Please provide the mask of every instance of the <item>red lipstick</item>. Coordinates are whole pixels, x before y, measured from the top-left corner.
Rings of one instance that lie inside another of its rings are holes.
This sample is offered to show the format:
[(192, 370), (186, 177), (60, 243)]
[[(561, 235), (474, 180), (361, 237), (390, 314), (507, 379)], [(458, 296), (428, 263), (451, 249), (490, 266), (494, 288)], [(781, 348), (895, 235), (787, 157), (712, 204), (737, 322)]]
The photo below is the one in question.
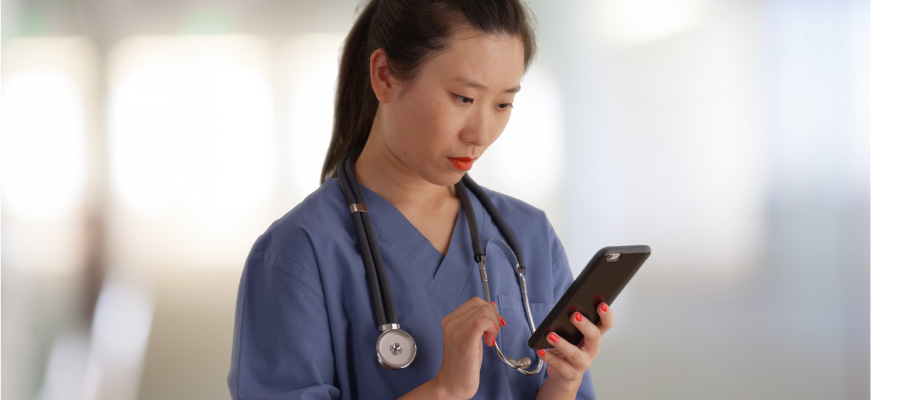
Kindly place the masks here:
[(449, 159), (455, 168), (461, 171), (467, 171), (471, 169), (473, 165), (476, 158), (462, 157), (450, 157)]

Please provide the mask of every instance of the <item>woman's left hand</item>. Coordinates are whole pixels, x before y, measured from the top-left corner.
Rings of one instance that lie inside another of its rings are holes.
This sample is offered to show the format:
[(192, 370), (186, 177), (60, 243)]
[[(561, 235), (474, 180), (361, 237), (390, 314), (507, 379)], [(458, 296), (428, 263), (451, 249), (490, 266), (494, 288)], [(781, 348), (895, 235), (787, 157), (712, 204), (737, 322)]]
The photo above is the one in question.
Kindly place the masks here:
[[(547, 335), (547, 339), (553, 348), (538, 351), (539, 355), (548, 366), (548, 378), (544, 386), (549, 384), (553, 387), (551, 391), (557, 394), (576, 392), (581, 383), (583, 375), (589, 368), (592, 362), (599, 352), (599, 346), (605, 333), (609, 331), (615, 324), (615, 316), (604, 301), (597, 309), (599, 320), (595, 326), (580, 313), (576, 312), (570, 318), (572, 324), (584, 334), (584, 340), (578, 345), (572, 344), (552, 332)], [(551, 395), (550, 396), (539, 396), (539, 398), (557, 398), (561, 396)], [(542, 392), (550, 388), (542, 387)], [(540, 393), (544, 395), (549, 393)]]

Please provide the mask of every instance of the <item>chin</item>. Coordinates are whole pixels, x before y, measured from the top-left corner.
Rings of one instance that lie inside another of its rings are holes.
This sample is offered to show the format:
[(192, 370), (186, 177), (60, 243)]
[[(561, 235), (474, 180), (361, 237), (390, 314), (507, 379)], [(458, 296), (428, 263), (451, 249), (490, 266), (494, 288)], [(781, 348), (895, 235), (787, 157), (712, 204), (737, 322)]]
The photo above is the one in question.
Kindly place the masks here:
[(445, 173), (439, 174), (431, 177), (433, 179), (426, 179), (431, 183), (438, 186), (452, 186), (459, 182), (465, 174), (466, 172), (462, 171), (458, 171), (454, 173)]

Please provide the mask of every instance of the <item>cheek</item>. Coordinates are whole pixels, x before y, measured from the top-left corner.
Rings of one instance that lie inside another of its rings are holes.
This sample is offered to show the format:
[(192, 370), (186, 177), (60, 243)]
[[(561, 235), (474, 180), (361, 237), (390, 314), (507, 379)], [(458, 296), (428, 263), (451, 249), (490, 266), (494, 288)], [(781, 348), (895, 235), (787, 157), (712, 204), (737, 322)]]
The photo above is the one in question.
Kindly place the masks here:
[(394, 132), (393, 145), (394, 149), (407, 157), (416, 158), (431, 152), (427, 151), (438, 143), (436, 137), (442, 132), (446, 131), (448, 127), (447, 108), (434, 99), (416, 97), (412, 96), (403, 100), (408, 102), (400, 113), (398, 113), (395, 126), (399, 132)]
[(414, 117), (419, 129), (419, 135), (415, 140), (433, 145), (437, 145), (441, 138), (452, 133), (459, 126), (459, 119), (453, 107), (438, 99), (430, 99), (423, 103), (416, 116)]
[(505, 130), (511, 116), (509, 112), (505, 112), (497, 116), (493, 125), (491, 129), (490, 138), (490, 143), (496, 141)]

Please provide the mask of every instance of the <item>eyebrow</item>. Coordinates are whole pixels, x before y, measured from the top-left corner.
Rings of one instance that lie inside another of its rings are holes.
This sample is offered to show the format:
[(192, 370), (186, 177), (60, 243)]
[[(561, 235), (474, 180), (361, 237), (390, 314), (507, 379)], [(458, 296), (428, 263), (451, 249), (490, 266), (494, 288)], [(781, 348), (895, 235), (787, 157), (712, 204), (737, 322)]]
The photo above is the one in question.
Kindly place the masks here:
[[(469, 80), (459, 76), (458, 76), (454, 78), (453, 77), (453, 81), (462, 83), (466, 86), (481, 90), (485, 90), (487, 88), (482, 84)], [(515, 93), (520, 92), (521, 86), (517, 86), (514, 88), (507, 89), (503, 92), (510, 93)]]

